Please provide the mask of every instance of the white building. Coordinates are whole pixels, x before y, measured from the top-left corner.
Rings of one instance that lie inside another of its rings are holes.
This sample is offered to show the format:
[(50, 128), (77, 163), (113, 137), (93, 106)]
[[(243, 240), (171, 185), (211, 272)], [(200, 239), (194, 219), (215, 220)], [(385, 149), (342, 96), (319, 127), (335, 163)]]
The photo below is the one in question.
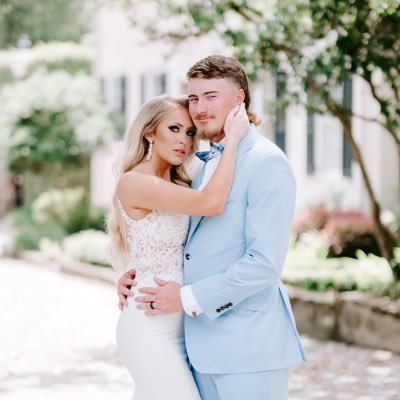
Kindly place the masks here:
[[(311, 115), (301, 106), (292, 106), (278, 114), (274, 120), (270, 117), (269, 108), (285, 83), (285, 75), (280, 75), (273, 79), (266, 73), (266, 78), (252, 88), (252, 110), (263, 118), (261, 132), (282, 147), (288, 156), (297, 177), (298, 189), (297, 209), (320, 203), (347, 209), (357, 209), (369, 214), (369, 202), (358, 166), (351, 158), (348, 148), (344, 141), (341, 127), (338, 121), (329, 116)], [(174, 95), (186, 93), (185, 75), (188, 68), (198, 60), (210, 54), (229, 54), (229, 50), (221, 40), (213, 36), (190, 40), (174, 47), (165, 43), (149, 43), (141, 33), (133, 28), (125, 14), (117, 9), (100, 9), (95, 18), (96, 57), (94, 71), (102, 82), (106, 98), (110, 105), (124, 113), (128, 126), (142, 103), (152, 96), (163, 93)], [(399, 163), (393, 141), (380, 126), (357, 119), (353, 119), (354, 135), (361, 147), (377, 198), (384, 208), (395, 210), (399, 208)], [(92, 160), (92, 198), (95, 203), (105, 205), (109, 204), (113, 188), (112, 164), (118, 150), (118, 143), (98, 151)], [(378, 108), (361, 80), (356, 79), (343, 85), (343, 101), (357, 113), (374, 117), (378, 116)]]

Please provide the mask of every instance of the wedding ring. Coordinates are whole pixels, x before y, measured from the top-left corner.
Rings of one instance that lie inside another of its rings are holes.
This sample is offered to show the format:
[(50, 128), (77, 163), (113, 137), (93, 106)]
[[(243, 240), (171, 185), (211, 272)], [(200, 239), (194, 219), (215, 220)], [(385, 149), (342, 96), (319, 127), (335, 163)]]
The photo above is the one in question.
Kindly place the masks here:
[(150, 308), (154, 310), (155, 309), (154, 305), (154, 301), (151, 301), (150, 304)]

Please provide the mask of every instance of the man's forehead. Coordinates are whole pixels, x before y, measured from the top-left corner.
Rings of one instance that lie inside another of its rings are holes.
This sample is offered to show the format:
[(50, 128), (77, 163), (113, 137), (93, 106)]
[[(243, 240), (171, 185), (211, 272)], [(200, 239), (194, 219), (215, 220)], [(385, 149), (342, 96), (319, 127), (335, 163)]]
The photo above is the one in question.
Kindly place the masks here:
[(202, 78), (191, 78), (188, 82), (188, 87), (189, 95), (200, 95), (212, 91), (220, 91), (225, 88), (229, 88), (233, 86), (236, 86), (232, 79), (228, 78), (208, 78), (210, 79)]

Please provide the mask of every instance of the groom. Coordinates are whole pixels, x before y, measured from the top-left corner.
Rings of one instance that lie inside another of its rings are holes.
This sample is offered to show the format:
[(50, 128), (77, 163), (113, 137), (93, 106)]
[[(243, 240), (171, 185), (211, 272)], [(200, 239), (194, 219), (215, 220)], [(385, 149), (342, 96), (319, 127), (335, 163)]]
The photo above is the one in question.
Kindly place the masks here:
[[(189, 233), (184, 253), (184, 286), (158, 279), (158, 288), (141, 288), (142, 296), (136, 299), (149, 316), (185, 311), (185, 337), (188, 356), (202, 398), (208, 400), (286, 400), (288, 390), (288, 366), (306, 360), (289, 302), (280, 278), (286, 255), (290, 234), (295, 201), (295, 182), (292, 171), (284, 154), (277, 146), (259, 134), (255, 126), (260, 121), (249, 111), (250, 97), (247, 78), (241, 65), (233, 58), (216, 55), (200, 60), (187, 72), (189, 95), (189, 110), (200, 138), (224, 145), (223, 125), (227, 114), (236, 105), (244, 101), (251, 125), (248, 132), (239, 145), (234, 181), (223, 214), (213, 217), (191, 217)], [(214, 171), (219, 160), (218, 155), (203, 166), (192, 187), (201, 189)], [(125, 304), (134, 273), (130, 271), (121, 278), (118, 286), (121, 306)]]

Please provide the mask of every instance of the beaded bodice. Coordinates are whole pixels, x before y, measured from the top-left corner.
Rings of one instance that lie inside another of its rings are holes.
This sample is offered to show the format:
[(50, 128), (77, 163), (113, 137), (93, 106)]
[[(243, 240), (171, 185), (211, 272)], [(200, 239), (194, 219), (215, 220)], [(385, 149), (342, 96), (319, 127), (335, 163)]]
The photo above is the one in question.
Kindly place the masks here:
[(143, 278), (157, 276), (161, 277), (166, 276), (173, 276), (180, 280), (182, 275), (183, 257), (183, 251), (188, 232), (189, 217), (185, 215), (163, 212), (157, 210), (153, 210), (140, 220), (135, 220), (129, 217), (118, 200), (119, 207), (125, 228), (125, 233), (126, 241), (129, 253), (130, 267), (136, 269), (136, 279), (139, 280)]

